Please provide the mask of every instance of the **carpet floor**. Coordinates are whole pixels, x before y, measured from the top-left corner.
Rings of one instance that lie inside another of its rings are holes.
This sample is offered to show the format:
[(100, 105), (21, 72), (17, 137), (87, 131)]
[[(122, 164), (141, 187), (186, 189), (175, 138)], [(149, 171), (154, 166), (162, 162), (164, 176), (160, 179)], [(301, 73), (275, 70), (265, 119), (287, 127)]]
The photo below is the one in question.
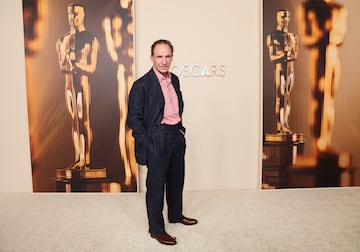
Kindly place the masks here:
[(145, 203), (145, 193), (102, 194), (86, 193), (0, 193), (0, 251), (34, 251), (39, 252), (46, 251), (112, 251), (252, 251), (337, 251), (360, 251), (360, 187), (355, 187), (342, 188), (294, 189), (266, 190), (202, 191), (184, 191), (184, 215), (198, 219), (199, 223), (194, 226), (184, 226), (180, 224), (169, 224), (166, 218), (166, 207), (164, 213), (167, 233), (177, 237), (178, 244), (170, 247), (161, 244), (149, 237)]

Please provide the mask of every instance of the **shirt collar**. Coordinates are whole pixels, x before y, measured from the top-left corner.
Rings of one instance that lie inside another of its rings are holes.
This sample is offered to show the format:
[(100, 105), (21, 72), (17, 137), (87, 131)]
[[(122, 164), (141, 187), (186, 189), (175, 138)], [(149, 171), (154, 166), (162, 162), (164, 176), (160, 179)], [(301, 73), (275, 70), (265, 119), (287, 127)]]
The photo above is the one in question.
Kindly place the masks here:
[(166, 76), (163, 75), (158, 71), (154, 68), (153, 69), (160, 83), (161, 84), (166, 83), (166, 85), (169, 85), (171, 82), (171, 75), (169, 71)]

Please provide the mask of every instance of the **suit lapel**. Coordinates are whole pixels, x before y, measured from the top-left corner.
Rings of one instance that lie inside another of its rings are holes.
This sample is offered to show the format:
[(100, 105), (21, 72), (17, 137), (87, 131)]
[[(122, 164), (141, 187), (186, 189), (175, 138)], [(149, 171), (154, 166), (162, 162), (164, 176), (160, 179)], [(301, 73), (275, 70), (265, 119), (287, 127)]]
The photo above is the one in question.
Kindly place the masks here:
[[(163, 113), (165, 104), (165, 100), (163, 95), (159, 81), (153, 69), (152, 68), (149, 72), (150, 80), (151, 78), (151, 83), (149, 91), (156, 101), (156, 103), (159, 107), (159, 108), (162, 114)], [(178, 98), (179, 106), (179, 112), (181, 117), (183, 110), (183, 104), (182, 95), (181, 95), (179, 83), (177, 77), (176, 79), (172, 73), (171, 76), (171, 80)]]
[(178, 98), (179, 112), (181, 117), (183, 110), (183, 105), (182, 94), (181, 94), (179, 82), (177, 78), (172, 74), (171, 73), (172, 83), (173, 85)]
[(151, 69), (149, 72), (150, 77), (151, 81), (151, 85), (149, 90), (152, 95), (155, 99), (157, 103), (161, 110), (162, 111), (164, 110), (165, 102), (164, 98), (160, 85), (159, 81), (154, 71)]

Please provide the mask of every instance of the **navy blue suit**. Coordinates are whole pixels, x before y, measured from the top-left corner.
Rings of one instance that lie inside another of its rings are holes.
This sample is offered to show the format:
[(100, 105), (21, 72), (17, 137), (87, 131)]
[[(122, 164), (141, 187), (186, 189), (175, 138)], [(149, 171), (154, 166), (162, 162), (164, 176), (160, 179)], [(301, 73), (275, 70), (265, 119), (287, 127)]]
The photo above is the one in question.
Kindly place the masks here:
[[(133, 130), (132, 134), (135, 139), (135, 152), (137, 163), (147, 165), (148, 171), (146, 181), (147, 190), (146, 197), (147, 212), (149, 221), (149, 232), (152, 234), (161, 234), (165, 232), (164, 225), (163, 210), (165, 186), (166, 186), (166, 197), (168, 208), (168, 218), (170, 222), (175, 222), (183, 218), (182, 211), (182, 195), (184, 183), (184, 160), (186, 144), (184, 135), (185, 129), (180, 121), (179, 125), (172, 126), (162, 125), (161, 122), (163, 118), (165, 102), (159, 81), (152, 68), (149, 72), (134, 82), (130, 92), (128, 104), (127, 126)], [(180, 88), (179, 80), (176, 75), (171, 74), (171, 80), (178, 98), (179, 104), (179, 113), (181, 118), (184, 105)]]

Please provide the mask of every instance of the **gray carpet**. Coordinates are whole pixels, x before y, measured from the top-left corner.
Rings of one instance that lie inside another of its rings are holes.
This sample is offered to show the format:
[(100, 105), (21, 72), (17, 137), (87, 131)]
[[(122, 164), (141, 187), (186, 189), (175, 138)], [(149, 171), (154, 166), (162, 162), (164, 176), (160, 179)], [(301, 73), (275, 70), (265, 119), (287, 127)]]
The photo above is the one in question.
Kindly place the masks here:
[(172, 247), (161, 245), (147, 234), (147, 222), (145, 204), (145, 193), (133, 194), (109, 194), (73, 193), (69, 194), (55, 193), (51, 194), (15, 193), (0, 193), (0, 251), (148, 251), (337, 251), (360, 251), (360, 187), (346, 188), (300, 189), (278, 190), (252, 190), (189, 192), (184, 193), (184, 214), (199, 219), (199, 225), (187, 226), (166, 223), (167, 232), (177, 237), (178, 244)]

